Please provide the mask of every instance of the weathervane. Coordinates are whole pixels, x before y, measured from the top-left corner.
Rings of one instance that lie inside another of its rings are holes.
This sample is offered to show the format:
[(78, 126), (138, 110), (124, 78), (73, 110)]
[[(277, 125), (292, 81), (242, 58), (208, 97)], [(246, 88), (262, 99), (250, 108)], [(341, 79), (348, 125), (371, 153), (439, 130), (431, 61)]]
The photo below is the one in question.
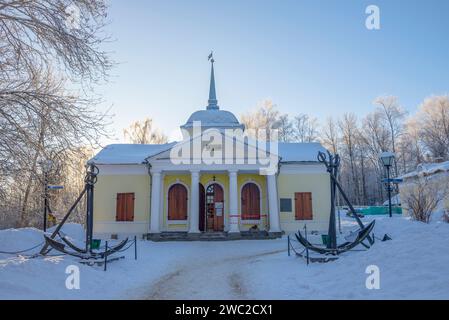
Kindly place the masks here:
[(208, 57), (208, 61), (211, 61), (212, 65), (215, 61), (213, 57), (213, 52), (212, 50)]

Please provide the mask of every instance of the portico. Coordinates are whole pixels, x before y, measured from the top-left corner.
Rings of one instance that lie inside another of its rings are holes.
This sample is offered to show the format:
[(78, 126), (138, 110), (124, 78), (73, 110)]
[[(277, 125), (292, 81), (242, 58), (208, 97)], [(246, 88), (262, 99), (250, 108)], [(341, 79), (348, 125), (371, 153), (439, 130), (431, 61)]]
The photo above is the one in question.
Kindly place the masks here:
[[(229, 168), (204, 169), (196, 168), (188, 169), (160, 168), (153, 166), (149, 171), (151, 177), (150, 182), (150, 212), (150, 234), (157, 234), (163, 232), (187, 232), (191, 234), (206, 232), (222, 231), (237, 234), (255, 226), (260, 230), (276, 233), (280, 232), (279, 210), (277, 204), (277, 194), (276, 175), (262, 176), (257, 170), (246, 168)], [(213, 219), (215, 214), (222, 217), (223, 223), (222, 229), (208, 229), (209, 219)], [(221, 190), (222, 196), (214, 200), (212, 194), (206, 194), (213, 186)], [(254, 186), (255, 194), (245, 191), (250, 186)], [(174, 191), (177, 186), (186, 190), (181, 192)], [(172, 210), (182, 210), (176, 214)], [(251, 212), (251, 216), (244, 215)], [(186, 193), (188, 198), (183, 198)], [(258, 205), (253, 205), (256, 200)]]

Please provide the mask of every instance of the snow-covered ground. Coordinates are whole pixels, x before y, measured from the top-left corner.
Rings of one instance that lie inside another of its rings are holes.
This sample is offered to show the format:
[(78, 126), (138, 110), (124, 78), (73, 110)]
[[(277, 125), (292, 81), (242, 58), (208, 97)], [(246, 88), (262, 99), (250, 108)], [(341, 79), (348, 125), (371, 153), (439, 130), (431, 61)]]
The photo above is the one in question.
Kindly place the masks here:
[[(109, 264), (107, 273), (100, 267), (92, 267), (79, 264), (75, 258), (66, 256), (31, 257), (0, 254), (0, 299), (181, 299), (449, 299), (449, 224), (436, 222), (428, 225), (399, 217), (376, 217), (375, 233), (379, 238), (386, 232), (392, 237), (393, 241), (377, 242), (369, 251), (354, 251), (342, 255), (339, 260), (323, 264), (311, 264), (307, 266), (304, 260), (295, 256), (287, 257), (287, 238), (273, 240), (210, 242), (166, 242), (158, 243), (147, 241), (138, 241), (138, 261), (134, 260), (132, 249), (125, 252), (126, 258)], [(29, 229), (13, 229), (0, 231), (0, 251), (12, 251), (27, 248), (40, 243), (43, 239), (40, 230)], [(365, 283), (368, 276), (365, 272), (368, 265), (377, 265), (380, 271), (380, 290), (367, 290)], [(80, 270), (80, 289), (68, 290), (65, 285), (67, 276), (65, 272), (68, 265), (77, 265)], [(82, 230), (79, 225), (66, 225), (64, 232), (74, 238), (82, 239)], [(352, 221), (344, 219), (343, 226), (346, 231), (356, 227)]]

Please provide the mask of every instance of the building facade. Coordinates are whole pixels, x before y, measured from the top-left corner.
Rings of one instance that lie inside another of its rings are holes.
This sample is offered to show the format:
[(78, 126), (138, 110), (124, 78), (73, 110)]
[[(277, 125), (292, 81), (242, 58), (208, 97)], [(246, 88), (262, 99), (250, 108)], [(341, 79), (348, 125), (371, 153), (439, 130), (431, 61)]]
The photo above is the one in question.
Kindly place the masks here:
[(220, 109), (216, 98), (213, 59), (212, 61), (208, 106), (204, 110), (195, 111), (181, 128), (184, 137), (182, 142), (152, 145), (116, 144), (107, 146), (89, 161), (99, 168), (98, 181), (95, 186), (94, 209), (94, 233), (103, 235), (118, 234), (157, 234), (175, 232), (184, 232), (191, 234), (218, 232), (236, 235), (243, 231), (262, 230), (278, 236), (283, 232), (295, 232), (306, 224), (309, 230), (323, 231), (328, 227), (330, 208), (330, 178), (324, 166), (317, 161), (317, 152), (326, 150), (318, 143), (269, 143), (248, 138), (244, 127), (232, 113)]

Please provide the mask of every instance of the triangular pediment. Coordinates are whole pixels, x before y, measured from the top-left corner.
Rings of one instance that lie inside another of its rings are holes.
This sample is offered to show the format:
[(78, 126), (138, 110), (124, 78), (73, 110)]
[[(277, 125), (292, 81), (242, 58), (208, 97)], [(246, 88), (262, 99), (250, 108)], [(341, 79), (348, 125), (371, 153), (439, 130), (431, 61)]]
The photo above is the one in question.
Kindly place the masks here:
[(265, 141), (252, 139), (243, 134), (241, 130), (235, 130), (224, 131), (216, 129), (209, 129), (199, 133), (192, 137), (174, 144), (171, 148), (160, 153), (147, 158), (147, 162), (168, 161), (175, 163), (189, 163), (190, 160), (193, 163), (215, 163), (220, 162), (226, 164), (264, 164), (268, 161), (279, 160), (277, 144), (273, 142), (269, 143)]

